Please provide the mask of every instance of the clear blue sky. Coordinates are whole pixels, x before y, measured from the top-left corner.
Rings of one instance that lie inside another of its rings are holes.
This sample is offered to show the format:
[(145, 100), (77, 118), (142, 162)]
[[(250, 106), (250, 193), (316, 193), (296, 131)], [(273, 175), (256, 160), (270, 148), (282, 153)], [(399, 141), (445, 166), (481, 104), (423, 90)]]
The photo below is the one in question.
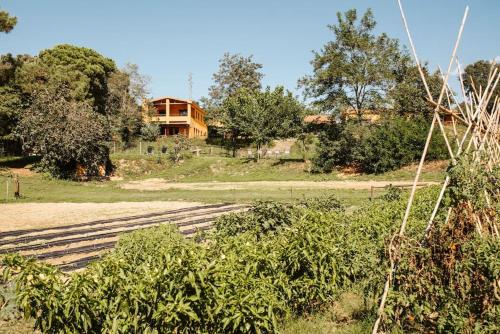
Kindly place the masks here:
[[(138, 64), (141, 72), (152, 77), (152, 96), (168, 95), (188, 97), (187, 73), (193, 72), (193, 99), (206, 96), (219, 60), (224, 52), (253, 54), (255, 61), (263, 64), (264, 84), (274, 86), (280, 84), (296, 92), (297, 79), (311, 71), (312, 50), (318, 50), (333, 36), (326, 26), (336, 22), (336, 12), (354, 8), (361, 12), (371, 7), (378, 23), (376, 32), (385, 32), (407, 44), (396, 0), (325, 0), (297, 1), (256, 0), (250, 1), (226, 0), (186, 0), (180, 1), (140, 0), (91, 0), (79, 1), (57, 0), (0, 0), (0, 7), (18, 17), (18, 24), (10, 34), (0, 34), (0, 53), (26, 54), (37, 55), (41, 50), (65, 43), (92, 48), (115, 61), (120, 67), (128, 62)], [(465, 64), (481, 59), (491, 59), (500, 55), (500, 0), (404, 0), (403, 2), (420, 58), (428, 61), (434, 70), (438, 65), (446, 68), (465, 6), (469, 3), (470, 13), (459, 54), (461, 62)]]

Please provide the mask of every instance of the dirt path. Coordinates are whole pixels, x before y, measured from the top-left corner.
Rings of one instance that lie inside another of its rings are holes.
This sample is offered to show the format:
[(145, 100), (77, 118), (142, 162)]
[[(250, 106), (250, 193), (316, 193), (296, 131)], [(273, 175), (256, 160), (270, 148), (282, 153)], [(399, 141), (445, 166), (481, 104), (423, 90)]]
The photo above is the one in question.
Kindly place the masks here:
[(151, 202), (129, 202), (107, 203), (24, 203), (0, 204), (0, 232), (14, 230), (75, 224), (100, 219), (106, 219), (134, 215), (149, 213), (165, 210), (172, 210), (201, 205), (200, 203), (190, 202), (171, 201), (167, 202), (161, 201), (155, 201)]
[[(263, 181), (241, 182), (208, 182), (186, 183), (179, 183), (169, 182), (163, 179), (154, 178), (144, 180), (127, 182), (121, 185), (122, 189), (127, 189), (145, 191), (154, 191), (171, 189), (192, 190), (230, 190), (235, 189), (239, 190), (243, 189), (288, 189), (292, 188), (297, 189), (355, 189), (360, 190), (365, 189), (369, 189), (373, 186), (379, 187), (391, 185), (412, 185), (412, 180), (404, 181), (325, 181), (321, 182), (309, 181)], [(435, 182), (420, 183), (423, 184), (435, 184)]]

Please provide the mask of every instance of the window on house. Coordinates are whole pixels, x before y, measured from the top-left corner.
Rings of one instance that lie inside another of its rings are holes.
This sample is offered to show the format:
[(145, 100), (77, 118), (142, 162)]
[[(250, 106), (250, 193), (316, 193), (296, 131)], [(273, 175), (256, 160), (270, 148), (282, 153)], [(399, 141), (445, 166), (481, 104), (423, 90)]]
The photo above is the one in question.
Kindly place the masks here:
[(182, 116), (187, 116), (188, 114), (187, 109), (182, 109), (180, 110), (179, 111), (179, 115)]

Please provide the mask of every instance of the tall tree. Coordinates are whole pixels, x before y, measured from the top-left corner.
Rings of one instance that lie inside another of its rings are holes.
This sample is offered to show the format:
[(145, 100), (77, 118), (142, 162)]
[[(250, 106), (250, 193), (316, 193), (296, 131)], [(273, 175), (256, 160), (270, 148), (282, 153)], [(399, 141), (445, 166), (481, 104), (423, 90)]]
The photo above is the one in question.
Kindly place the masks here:
[(230, 136), (230, 145), (234, 157), (239, 143), (239, 139), (247, 139), (256, 145), (258, 149), (275, 139), (291, 137), (298, 133), (300, 129), (303, 116), (304, 108), (291, 93), (280, 86), (272, 90), (268, 87), (264, 92), (255, 91), (251, 91), (245, 88), (240, 89), (226, 99), (223, 103), (221, 110), (221, 122), (224, 132)]
[(0, 55), (0, 141), (5, 149), (11, 153), (19, 153), (20, 149), (20, 145), (12, 134), (12, 130), (14, 129), (20, 114), (27, 104), (29, 97), (23, 94), (16, 80), (16, 73), (25, 61), (31, 58), (26, 55), (19, 55), (15, 57), (10, 54)]
[(245, 57), (239, 54), (235, 54), (225, 53), (222, 59), (219, 60), (219, 68), (217, 72), (213, 74), (213, 78), (214, 84), (209, 89), (209, 98), (205, 98), (201, 101), (208, 113), (207, 118), (210, 120), (220, 120), (220, 109), (224, 101), (235, 94), (239, 89), (245, 89), (251, 92), (260, 90), (261, 86), (261, 81), (263, 74), (259, 71), (262, 67), (262, 65), (253, 61), (253, 56)]
[(389, 38), (385, 33), (374, 35), (374, 29), (376, 25), (372, 12), (369, 8), (359, 20), (356, 9), (351, 9), (343, 14), (337, 13), (338, 24), (328, 26), (334, 35), (334, 40), (327, 43), (320, 52), (314, 52), (314, 58), (311, 63), (313, 67), (313, 75), (306, 76), (299, 81), (299, 86), (305, 87), (305, 95), (316, 99), (315, 103), (321, 106), (324, 111), (339, 113), (346, 108), (352, 108), (360, 121), (365, 109), (372, 109), (384, 107), (386, 103), (386, 93), (390, 85), (394, 83), (394, 76), (395, 68), (402, 59), (408, 58), (407, 53), (401, 51), (397, 40)]
[(101, 55), (95, 51), (89, 48), (80, 47), (69, 45), (58, 45), (51, 49), (41, 51), (39, 55), (29, 62), (25, 62), (19, 72), (18, 79), (19, 83), (22, 88), (24, 93), (33, 94), (42, 88), (54, 91), (63, 86), (67, 86), (68, 98), (78, 101), (84, 101), (89, 103), (99, 113), (105, 113), (108, 93), (108, 87), (107, 82), (110, 75), (116, 71), (116, 67), (114, 61)]
[[(480, 89), (484, 90), (487, 86), (490, 73), (494, 68), (492, 63), (488, 61), (484, 60), (480, 60), (468, 65), (465, 69), (462, 75), (462, 79), (467, 93), (471, 94), (473, 96), (477, 93), (479, 93)], [(497, 85), (493, 97), (490, 101), (488, 108), (492, 108), (494, 101), (494, 96), (496, 95), (500, 97), (500, 85)], [(500, 65), (496, 63), (495, 67), (500, 71)]]
[[(427, 100), (428, 95), (420, 76), (418, 69), (412, 62), (404, 62), (397, 71), (395, 77), (396, 84), (390, 90), (388, 96), (391, 99), (392, 109), (397, 115), (404, 116), (423, 116), (428, 118), (433, 116), (434, 108)], [(436, 102), (441, 92), (442, 82), (441, 76), (438, 71), (430, 74), (426, 66), (424, 66), (423, 71), (430, 91), (433, 97)], [(450, 107), (447, 98), (442, 100), (442, 105), (448, 108)]]
[(9, 33), (14, 27), (17, 23), (17, 17), (10, 16), (8, 12), (6, 11), (0, 11), (0, 32)]
[(107, 144), (109, 138), (109, 128), (105, 116), (96, 112), (88, 102), (74, 101), (67, 101), (68, 93), (65, 86), (60, 86), (56, 93), (43, 89), (37, 92), (32, 98), (32, 102), (28, 109), (22, 114), (15, 133), (22, 139), (24, 149), (42, 157), (40, 164), (41, 169), (56, 177), (67, 178), (73, 177), (78, 167), (83, 167), (88, 175), (99, 175), (102, 167), (108, 165), (109, 159), (109, 150)]
[(139, 69), (137, 65), (133, 64), (126, 64), (124, 68), (116, 71), (112, 73), (107, 81), (108, 89), (108, 95), (106, 107), (106, 113), (108, 116), (112, 131), (114, 137), (119, 137), (124, 145), (127, 146), (134, 135), (139, 135), (142, 123), (141, 112), (141, 105), (149, 93), (148, 87), (149, 83), (149, 78), (139, 73)]

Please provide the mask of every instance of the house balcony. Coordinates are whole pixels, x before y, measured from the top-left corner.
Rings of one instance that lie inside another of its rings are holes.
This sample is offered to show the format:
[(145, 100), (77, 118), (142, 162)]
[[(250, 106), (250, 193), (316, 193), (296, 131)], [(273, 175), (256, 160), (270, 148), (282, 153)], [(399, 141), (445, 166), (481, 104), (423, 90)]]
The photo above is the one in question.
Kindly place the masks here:
[(152, 121), (157, 122), (164, 124), (190, 124), (191, 120), (191, 117), (187, 116), (172, 116), (160, 115), (156, 115), (152, 117)]

